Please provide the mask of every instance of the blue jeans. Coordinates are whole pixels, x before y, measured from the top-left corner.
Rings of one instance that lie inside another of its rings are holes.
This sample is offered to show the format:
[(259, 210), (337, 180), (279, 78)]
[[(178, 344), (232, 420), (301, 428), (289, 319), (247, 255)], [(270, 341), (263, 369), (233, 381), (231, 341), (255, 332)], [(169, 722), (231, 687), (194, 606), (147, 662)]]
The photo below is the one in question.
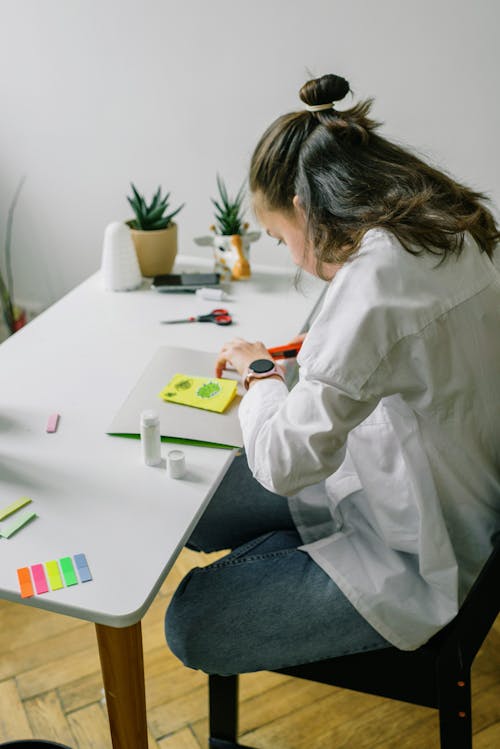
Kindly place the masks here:
[(359, 614), (333, 581), (305, 552), (298, 549), (302, 542), (291, 517), (286, 498), (270, 493), (258, 484), (249, 471), (245, 456), (236, 458), (191, 536), (188, 547), (208, 552), (230, 547), (234, 551), (206, 567), (192, 569), (178, 587), (167, 611), (165, 624), (167, 641), (172, 651), (186, 666), (206, 672), (223, 675), (273, 669), (369, 650), (389, 647), (389, 643)]

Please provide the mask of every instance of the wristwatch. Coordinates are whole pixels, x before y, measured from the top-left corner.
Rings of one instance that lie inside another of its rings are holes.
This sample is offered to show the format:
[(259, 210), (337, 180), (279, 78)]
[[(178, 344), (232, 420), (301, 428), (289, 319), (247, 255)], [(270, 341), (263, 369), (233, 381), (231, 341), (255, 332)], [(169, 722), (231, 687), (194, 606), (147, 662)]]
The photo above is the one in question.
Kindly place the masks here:
[(283, 370), (271, 360), (267, 359), (258, 359), (251, 362), (249, 365), (243, 381), (245, 389), (248, 389), (251, 381), (255, 379), (262, 379), (277, 375), (284, 380), (285, 378)]

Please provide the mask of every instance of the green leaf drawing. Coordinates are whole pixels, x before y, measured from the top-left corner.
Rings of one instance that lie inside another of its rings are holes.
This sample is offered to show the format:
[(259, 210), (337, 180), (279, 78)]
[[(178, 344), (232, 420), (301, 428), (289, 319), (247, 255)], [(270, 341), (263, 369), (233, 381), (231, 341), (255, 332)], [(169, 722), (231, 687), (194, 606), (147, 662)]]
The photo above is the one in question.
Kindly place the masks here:
[(185, 390), (189, 389), (192, 385), (193, 384), (191, 379), (187, 379), (177, 382), (175, 385), (176, 390)]
[(216, 382), (210, 381), (205, 383), (197, 390), (196, 394), (198, 397), (206, 399), (211, 398), (217, 395), (221, 392), (221, 386)]

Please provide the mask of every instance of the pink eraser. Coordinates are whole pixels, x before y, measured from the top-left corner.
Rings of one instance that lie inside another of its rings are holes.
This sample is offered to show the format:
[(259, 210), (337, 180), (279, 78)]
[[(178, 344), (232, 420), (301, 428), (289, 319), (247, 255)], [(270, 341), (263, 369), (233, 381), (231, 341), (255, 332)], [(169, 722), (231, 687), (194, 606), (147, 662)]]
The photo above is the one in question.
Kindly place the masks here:
[(33, 577), (37, 594), (47, 593), (49, 590), (45, 573), (44, 568), (42, 564), (36, 564), (31, 566), (31, 570)]
[(48, 433), (52, 433), (56, 431), (58, 426), (59, 414), (55, 413), (50, 415), (47, 424), (46, 430)]

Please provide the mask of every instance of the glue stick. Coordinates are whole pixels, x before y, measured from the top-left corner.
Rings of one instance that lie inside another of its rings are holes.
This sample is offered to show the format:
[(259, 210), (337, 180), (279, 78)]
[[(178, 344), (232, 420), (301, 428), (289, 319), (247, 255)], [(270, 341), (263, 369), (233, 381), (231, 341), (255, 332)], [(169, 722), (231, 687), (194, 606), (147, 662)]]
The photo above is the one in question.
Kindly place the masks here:
[(196, 290), (195, 295), (199, 298), (206, 300), (222, 301), (228, 299), (228, 295), (221, 289), (215, 288), (208, 288), (204, 287)]
[(146, 410), (141, 413), (140, 429), (143, 459), (145, 464), (149, 466), (153, 466), (158, 465), (161, 461), (161, 444), (160, 425), (159, 418), (156, 412), (151, 410)]

